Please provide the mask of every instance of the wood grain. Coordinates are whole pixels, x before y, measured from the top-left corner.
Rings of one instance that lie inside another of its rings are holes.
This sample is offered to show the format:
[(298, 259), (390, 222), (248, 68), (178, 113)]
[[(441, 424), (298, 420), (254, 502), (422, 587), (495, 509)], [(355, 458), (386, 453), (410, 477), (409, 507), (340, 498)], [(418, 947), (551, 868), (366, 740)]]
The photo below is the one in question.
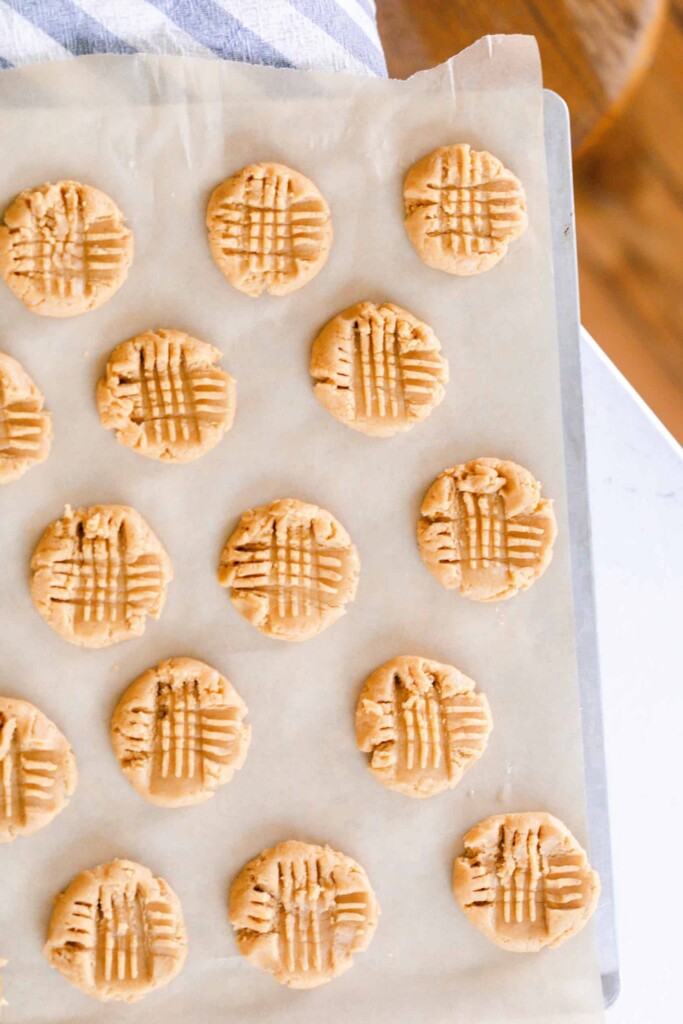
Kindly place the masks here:
[(672, 7), (651, 69), (626, 111), (598, 145), (575, 168), (575, 182), (582, 316), (584, 324), (677, 439), (683, 442), (683, 260), (680, 253), (683, 225), (683, 1), (679, 0)]
[(583, 323), (673, 434), (683, 442), (683, 261), (680, 256), (683, 219), (683, 0), (674, 0), (668, 7), (664, 0), (377, 0), (380, 28), (391, 74), (402, 77), (440, 62), (488, 32), (530, 32), (538, 36), (546, 85), (560, 93), (569, 104), (575, 153), (579, 153), (575, 177), (582, 313)]
[(536, 36), (543, 61), (545, 84), (565, 97), (571, 111), (573, 143), (577, 151), (590, 145), (605, 130), (649, 64), (666, 8), (666, 0), (377, 0), (380, 33), (385, 43), (390, 75), (403, 78), (423, 68), (433, 66), (488, 33), (526, 33)]

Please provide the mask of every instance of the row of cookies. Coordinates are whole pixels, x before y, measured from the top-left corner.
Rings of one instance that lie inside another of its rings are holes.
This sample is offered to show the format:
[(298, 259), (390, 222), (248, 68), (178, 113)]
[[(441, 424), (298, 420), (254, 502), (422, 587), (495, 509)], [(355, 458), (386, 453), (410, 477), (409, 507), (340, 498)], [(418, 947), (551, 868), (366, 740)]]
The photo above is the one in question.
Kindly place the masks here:
[[(230, 888), (229, 915), (241, 953), (282, 983), (306, 989), (325, 983), (351, 967), (353, 953), (368, 948), (378, 922), (379, 907), (366, 873), (354, 860), (329, 848), (288, 841), (255, 857), (240, 873)], [(583, 928), (596, 906), (600, 883), (583, 850), (562, 823), (546, 813), (502, 814), (479, 823), (464, 838), (465, 852), (454, 861), (453, 891), (467, 917), (486, 937), (506, 949), (528, 952), (559, 945)], [(182, 968), (188, 943), (180, 903), (172, 888), (146, 868), (129, 861), (114, 861), (82, 872), (55, 901), (44, 949), (49, 963), (72, 983), (96, 998), (132, 1001), (169, 982)], [(0, 700), (0, 745), (3, 757), (3, 801), (16, 800), (9, 813), (27, 832), (45, 823), (56, 791), (74, 788), (76, 769), (70, 746), (52, 723), (26, 701)], [(160, 778), (166, 768), (178, 787), (180, 775), (193, 786), (192, 768), (201, 769), (188, 757), (188, 743), (164, 744), (163, 733), (153, 755)], [(172, 683), (186, 684), (187, 665), (177, 665), (176, 677), (166, 663)], [(151, 682), (142, 678), (137, 682), (138, 698), (145, 702)], [(200, 762), (212, 764), (212, 751), (199, 744)], [(181, 749), (181, 771), (175, 754)], [(15, 771), (16, 778), (9, 777), (6, 766)]]
[[(127, 506), (109, 505), (65, 510), (64, 516), (47, 526), (32, 555), (30, 587), (34, 605), (48, 624), (69, 642), (88, 647), (102, 647), (143, 633), (147, 616), (160, 617), (168, 584), (173, 578), (173, 565), (164, 547), (141, 515)], [(551, 501), (541, 498), (540, 485), (528, 471), (513, 463), (492, 459), (481, 459), (445, 470), (426, 491), (417, 528), (418, 546), (427, 568), (445, 586), (479, 602), (506, 599), (531, 586), (550, 564), (556, 527)], [(285, 499), (245, 511), (219, 557), (218, 582), (230, 590), (233, 607), (266, 636), (298, 642), (315, 636), (343, 615), (356, 593), (360, 570), (359, 554), (346, 530), (328, 510), (293, 499)]]
[[(215, 669), (196, 658), (173, 657), (146, 671), (127, 688), (113, 712), (110, 733), (113, 749), (123, 773), (136, 790), (151, 803), (170, 808), (205, 802), (244, 765), (251, 739), (251, 728), (246, 722), (247, 706), (232, 684)], [(368, 767), (383, 785), (412, 797), (427, 797), (456, 786), (464, 774), (485, 751), (493, 725), (489, 702), (472, 680), (453, 667), (420, 656), (396, 656), (372, 672), (362, 688), (355, 713), (356, 736), (359, 749), (369, 755)], [(34, 705), (0, 696), (0, 763), (2, 770), (0, 841), (6, 842), (44, 827), (65, 807), (77, 784), (76, 760), (66, 736)]]
[[(114, 430), (119, 443), (148, 457), (174, 463), (191, 462), (216, 446), (233, 424), (236, 406), (236, 381), (218, 364), (222, 353), (215, 347), (180, 331), (160, 328), (124, 341), (112, 351), (97, 389), (97, 409), (104, 428)], [(441, 402), (448, 379), (448, 362), (440, 353), (440, 343), (430, 328), (408, 312), (389, 302), (378, 306), (366, 300), (339, 313), (323, 328), (312, 345), (310, 371), (316, 397), (338, 420), (365, 434), (387, 438), (412, 427)], [(42, 393), (17, 360), (0, 351), (0, 483), (10, 482), (46, 459), (50, 449), (54, 429)]]
[[(235, 877), (230, 887), (228, 912), (240, 954), (282, 984), (306, 990), (333, 980), (352, 966), (354, 955), (368, 949), (379, 921), (380, 907), (365, 870), (352, 857), (328, 847), (288, 839), (254, 857)], [(545, 947), (557, 948), (582, 929), (594, 910), (599, 896), (599, 880), (580, 845), (562, 822), (544, 812), (501, 814), (478, 823), (464, 837), (464, 853), (454, 859), (452, 890), (464, 914), (492, 943), (512, 952), (535, 952)], [(187, 954), (188, 938), (180, 900), (169, 884), (138, 863), (117, 859), (82, 872), (56, 897), (44, 949), (47, 960), (72, 984), (96, 999), (132, 1002), (170, 982), (181, 971)]]
[[(7, 210), (0, 231), (0, 274), (31, 311), (49, 316), (71, 316), (99, 307), (122, 285), (132, 260), (133, 238), (113, 200), (95, 188), (67, 181), (22, 192)], [(432, 329), (398, 306), (361, 302), (334, 317), (314, 342), (310, 368), (318, 398), (339, 420), (367, 434), (390, 436), (424, 418), (441, 399), (449, 370)], [(97, 395), (101, 419), (123, 442), (150, 457), (186, 462), (214, 446), (233, 422), (235, 399), (234, 381), (216, 365), (219, 355), (213, 347), (177, 331), (158, 330), (124, 342), (113, 353)], [(251, 165), (221, 184), (211, 196), (207, 217), (211, 252), (228, 279), (247, 294), (283, 294), (310, 280), (325, 262), (331, 240), (330, 209), (309, 179), (277, 164)], [(454, 273), (474, 273), (495, 264), (526, 225), (524, 190), (518, 180), (494, 158), (462, 144), (439, 149), (415, 165), (406, 178), (404, 194), (407, 232), (428, 263)], [(0, 483), (13, 479), (47, 456), (52, 428), (39, 390), (15, 360), (0, 355)]]
[[(74, 181), (62, 181), (22, 191), (7, 208), (0, 229), (0, 276), (31, 312), (50, 317), (75, 316), (97, 308), (112, 297), (125, 281), (133, 259), (134, 237), (116, 203), (100, 189)], [(210, 197), (206, 214), (209, 248), (218, 267), (235, 288), (248, 295), (283, 295), (301, 287), (317, 275), (327, 260), (333, 236), (330, 208), (316, 185), (305, 176), (279, 163), (251, 164), (219, 184)], [(406, 232), (425, 263), (453, 274), (466, 275), (486, 271), (504, 256), (509, 244), (521, 235), (527, 224), (525, 193), (520, 181), (496, 158), (462, 143), (440, 148), (422, 158), (408, 171), (403, 190)]]
[[(318, 985), (350, 966), (352, 952), (367, 945), (378, 916), (376, 902), (362, 869), (334, 851), (289, 843), (250, 862), (233, 885), (230, 914), (240, 950), (282, 982), (303, 987)], [(164, 807), (204, 802), (242, 766), (250, 740), (246, 706), (229, 682), (210, 666), (189, 658), (174, 658), (144, 673), (125, 691), (112, 717), (111, 738), (125, 776), (145, 798)], [(600, 882), (579, 845), (559, 821), (544, 813), (499, 815), (475, 827), (465, 837), (465, 854), (455, 860), (454, 893), (469, 919), (490, 939), (507, 949), (527, 952), (562, 943), (582, 927), (596, 907)], [(138, 866), (118, 863), (99, 867), (78, 877), (56, 901), (46, 952), (69, 980), (100, 998), (134, 999), (170, 979), (182, 965), (186, 940), (179, 905), (168, 885)], [(355, 718), (359, 748), (372, 752), (369, 768), (386, 786), (412, 796), (425, 796), (453, 786), (484, 750), (492, 725), (487, 701), (457, 669), (418, 657), (399, 657), (375, 669), (362, 688)], [(0, 839), (7, 841), (43, 828), (64, 808), (76, 785), (76, 761), (67, 739), (45, 715), (27, 701), (0, 698), (0, 761), (2, 765)], [(167, 936), (173, 919), (182, 938), (171, 951), (158, 944), (154, 919)], [(308, 957), (314, 932), (325, 933), (334, 932), (333, 949)], [(350, 889), (340, 882), (348, 867), (366, 885)], [(90, 943), (77, 938), (88, 933), (96, 916), (99, 923)], [(150, 963), (135, 959), (142, 948), (152, 949)], [(130, 868), (135, 885), (118, 890)], [(354, 921), (353, 936), (335, 930)], [(319, 866), (330, 857), (337, 861), (327, 873)], [(163, 891), (167, 905), (162, 913), (157, 904)], [(85, 891), (95, 884), (97, 901)]]
[[(176, 807), (205, 802), (243, 766), (251, 738), (246, 705), (229, 681), (209, 665), (190, 658), (172, 658), (145, 672), (124, 691), (111, 719), (111, 741), (123, 774), (143, 797), (157, 806)], [(509, 949), (528, 951), (562, 942), (586, 923), (596, 904), (600, 883), (579, 846), (560, 824), (545, 814), (499, 816), (501, 830), (494, 850), (494, 828), (486, 822), (465, 837), (466, 853), (455, 863), (455, 894), (468, 916), (489, 938)], [(368, 766), (375, 777), (390, 789), (412, 797), (426, 797), (454, 787), (484, 751), (493, 725), (488, 701), (471, 680), (451, 666), (416, 656), (401, 656), (374, 670), (362, 687), (356, 711), (356, 736), (359, 749), (370, 754)], [(9, 841), (45, 827), (65, 807), (77, 784), (76, 760), (67, 739), (48, 718), (29, 702), (0, 697), (0, 841)], [(291, 877), (265, 900), (261, 883), (235, 903), (231, 915), (241, 951), (288, 984), (317, 985), (349, 966), (344, 956), (317, 966), (292, 944), (291, 962), (262, 957), (291, 911), (289, 896), (312, 928), (312, 915), (331, 909), (309, 906), (321, 878), (292, 869)], [(64, 903), (84, 882), (80, 877), (58, 901), (48, 944), (50, 959), (75, 983), (101, 998), (136, 998), (169, 977), (163, 969), (140, 973), (141, 987), (131, 985), (133, 956), (127, 931), (126, 899), (113, 893), (108, 865), (94, 871), (106, 894), (97, 906), (106, 923), (111, 912), (123, 931), (114, 936), (125, 953), (120, 975), (106, 970), (87, 977), (102, 951), (76, 943), (66, 932)], [(151, 926), (143, 912), (134, 919), (141, 928)], [(362, 911), (362, 907), (340, 906), (335, 896), (337, 911)], [(261, 901), (262, 919), (251, 904)], [(473, 840), (483, 830), (486, 844)], [(91, 906), (79, 914), (87, 920)], [(334, 917), (335, 929), (344, 920)]]

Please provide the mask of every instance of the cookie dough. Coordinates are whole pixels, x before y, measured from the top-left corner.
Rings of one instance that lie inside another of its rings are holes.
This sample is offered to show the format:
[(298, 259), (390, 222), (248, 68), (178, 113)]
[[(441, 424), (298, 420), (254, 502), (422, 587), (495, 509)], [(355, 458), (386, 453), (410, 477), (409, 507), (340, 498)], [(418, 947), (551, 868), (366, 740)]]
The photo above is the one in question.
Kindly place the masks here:
[(174, 576), (171, 561), (158, 539), (139, 513), (125, 505), (99, 505), (73, 510), (67, 504), (64, 517), (47, 526), (31, 558), (31, 595), (38, 612), (56, 632), (72, 643), (97, 649), (144, 633), (147, 615), (158, 619), (164, 606), (167, 585)]
[(339, 420), (354, 429), (369, 435), (385, 437), (409, 430), (417, 422), (426, 418), (442, 400), (448, 380), (448, 363), (440, 353), (440, 343), (430, 328), (404, 309), (390, 303), (378, 305), (366, 300), (350, 307), (332, 319), (314, 340), (309, 370), (314, 381), (314, 392), (321, 404)]
[(165, 880), (153, 876), (148, 868), (129, 860), (114, 860), (78, 874), (64, 891), (56, 897), (44, 952), (51, 966), (57, 968), (68, 982), (87, 994), (102, 1001), (116, 1000), (133, 1002), (171, 981), (182, 969), (187, 954), (187, 937), (179, 898)]
[(0, 843), (13, 841), (17, 836), (31, 834), (46, 826), (67, 804), (76, 786), (77, 772), (74, 754), (66, 738), (52, 721), (36, 707), (27, 701), (0, 696)]
[(9, 482), (20, 477), (29, 469), (45, 460), (49, 453), (53, 435), (51, 417), (44, 407), (44, 398), (33, 381), (17, 360), (0, 351), (0, 484)]
[(455, 787), (469, 767), (484, 753), (493, 724), (487, 697), (475, 689), (475, 683), (454, 667), (417, 656), (401, 656), (388, 661), (373, 672), (363, 686), (356, 711), (356, 734), (359, 750), (370, 754), (368, 766), (377, 779), (389, 788), (411, 797), (427, 797)]
[(354, 953), (366, 950), (374, 934), (379, 916), (379, 908), (365, 871), (351, 858), (330, 848), (290, 840), (264, 852), (246, 865), (232, 884), (229, 902), (229, 913), (240, 953), (257, 966), (271, 973), (276, 981), (294, 988), (312, 988), (328, 982), (352, 967)]
[(509, 598), (526, 589), (545, 572), (550, 562), (557, 529), (551, 501), (541, 498), (541, 485), (526, 469), (512, 462), (489, 458), (482, 458), (444, 470), (429, 488), (422, 503), (417, 531), (418, 545), (426, 566), (445, 588), (458, 588), (464, 596), (477, 601), (495, 601)]
[(313, 279), (326, 263), (332, 242), (332, 225), (328, 205), (315, 184), (298, 172), (278, 163), (251, 164), (220, 184), (214, 191), (209, 201), (206, 220), (210, 250), (217, 266), (234, 287), (254, 298), (265, 291), (273, 295), (283, 295), (298, 289)]
[(128, 687), (115, 710), (111, 724), (111, 740), (123, 773), (138, 792), (152, 803), (164, 806), (181, 806), (203, 802), (213, 796), (218, 786), (229, 782), (245, 761), (252, 730), (244, 722), (247, 712), (246, 705), (229, 681), (208, 665), (192, 658), (179, 657), (167, 660), (145, 672)]
[(243, 616), (267, 636), (290, 641), (301, 641), (315, 636), (344, 614), (347, 603), (355, 598), (360, 565), (357, 551), (344, 527), (327, 510), (293, 499), (284, 499), (246, 511), (222, 552), (218, 574), (219, 584), (231, 588), (231, 602)]
[(518, 178), (489, 152), (473, 150), (468, 144), (457, 144), (436, 149), (416, 163), (409, 171), (404, 184), (405, 226), (410, 240), (423, 261), (432, 267), (456, 275), (472, 275), (488, 270), (504, 257), (511, 242), (521, 236), (528, 224), (524, 189)]
[(105, 428), (115, 430), (119, 442), (148, 457), (170, 462), (187, 462), (195, 459), (216, 446), (232, 425), (235, 411), (236, 393), (234, 380), (217, 365), (222, 354), (217, 349), (180, 331), (160, 329), (142, 334), (118, 345), (111, 354), (105, 373), (97, 388), (97, 404), (101, 422)]
[(544, 811), (495, 815), (474, 826), (464, 837), (465, 855), (455, 859), (453, 875), (453, 888), (456, 899), (470, 921), (494, 944), (514, 952), (534, 952), (544, 947), (557, 948), (581, 930), (596, 908), (600, 891), (599, 876), (590, 867), (586, 853), (562, 822)]
[(120, 210), (108, 196), (94, 187), (73, 181), (61, 181), (22, 192), (5, 211), (4, 225), (0, 225), (0, 273), (9, 287), (34, 314), (55, 317), (75, 316), (97, 308), (109, 299), (125, 281), (133, 256), (133, 237)]

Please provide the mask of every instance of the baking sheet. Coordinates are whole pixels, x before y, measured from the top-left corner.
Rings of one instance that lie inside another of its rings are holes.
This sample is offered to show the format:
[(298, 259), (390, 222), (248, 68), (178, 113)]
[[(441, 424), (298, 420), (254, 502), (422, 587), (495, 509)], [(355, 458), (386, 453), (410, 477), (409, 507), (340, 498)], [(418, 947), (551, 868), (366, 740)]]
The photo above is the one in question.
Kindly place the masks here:
[[(526, 37), (493, 37), (406, 83), (231, 65), (185, 58), (103, 57), (5, 72), (0, 80), (0, 133), (2, 206), (26, 186), (67, 176), (94, 183), (118, 201), (136, 235), (136, 254), (129, 280), (112, 301), (93, 314), (65, 322), (35, 318), (4, 289), (0, 295), (0, 347), (20, 359), (47, 396), (57, 435), (49, 461), (0, 493), (2, 692), (33, 700), (62, 727), (74, 745), (82, 778), (71, 805), (46, 831), (1, 849), (0, 953), (11, 961), (4, 970), (9, 1022), (212, 1020), (336, 1021), (587, 1022), (602, 1020), (599, 971), (592, 925), (562, 949), (524, 958), (497, 950), (470, 927), (450, 896), (450, 866), (466, 828), (490, 813), (546, 807), (586, 841), (580, 713), (573, 628), (558, 358), (553, 292), (540, 71), (535, 43)], [(344, 978), (313, 992), (288, 992), (238, 957), (224, 903), (230, 880), (249, 857), (288, 836), (329, 843), (357, 858), (367, 870), (384, 911), (373, 944)], [(163, 617), (136, 640), (99, 652), (77, 650), (52, 633), (31, 607), (26, 565), (39, 534), (66, 503), (132, 503), (148, 520), (172, 556), (176, 572)], [(148, 806), (122, 778), (107, 740), (108, 719), (121, 691), (142, 670), (173, 653), (201, 657), (228, 675), (248, 703), (254, 738), (245, 768), (212, 801), (195, 808), (167, 810)], [(422, 566), (413, 535), (423, 490), (444, 467), (482, 454), (511, 458), (529, 467), (555, 500), (560, 532), (551, 569), (528, 593), (499, 606), (478, 606), (442, 589)], [(52, 897), (78, 870), (116, 855), (138, 859), (169, 880), (183, 901), (191, 944), (185, 970), (171, 986), (131, 1007), (92, 1003), (49, 970), (40, 952)], [(263, 638), (238, 616), (214, 578), (221, 545), (244, 508), (284, 495), (313, 501), (333, 511), (350, 531), (363, 559), (358, 597), (344, 618), (315, 640), (291, 647)], [(418, 803), (389, 792), (372, 778), (354, 744), (352, 715), (360, 684), (371, 669), (397, 653), (420, 653), (454, 663), (477, 681), (491, 701), (496, 726), (487, 753), (455, 791)], [(159, 466), (124, 449), (98, 424), (93, 388), (115, 343), (153, 325), (182, 328), (219, 346), (239, 389), (235, 427), (217, 449), (192, 466)], [(398, 302), (434, 326), (452, 368), (446, 399), (424, 424), (390, 441), (368, 439), (339, 425), (313, 399), (307, 369), (311, 339), (331, 314), (364, 297)], [(202, 225), (206, 200), (219, 179), (260, 158), (287, 162), (317, 181), (332, 209), (336, 237), (328, 265), (310, 285), (288, 297), (251, 300), (230, 287), (211, 262)], [(492, 150), (522, 178), (527, 191), (531, 226), (500, 266), (480, 277), (458, 280), (429, 269), (415, 256), (401, 225), (401, 180), (408, 166), (429, 149), (457, 139)]]
[(586, 460), (586, 445), (582, 385), (578, 273), (574, 213), (569, 112), (566, 104), (555, 92), (544, 89), (544, 127), (551, 200), (551, 229), (558, 336), (560, 358), (569, 523), (578, 671), (579, 675), (589, 840), (591, 863), (601, 876), (601, 892), (595, 920), (604, 1006), (611, 1007), (620, 993), (619, 960), (617, 946), (607, 784), (602, 715), (601, 685), (593, 573), (592, 545)]

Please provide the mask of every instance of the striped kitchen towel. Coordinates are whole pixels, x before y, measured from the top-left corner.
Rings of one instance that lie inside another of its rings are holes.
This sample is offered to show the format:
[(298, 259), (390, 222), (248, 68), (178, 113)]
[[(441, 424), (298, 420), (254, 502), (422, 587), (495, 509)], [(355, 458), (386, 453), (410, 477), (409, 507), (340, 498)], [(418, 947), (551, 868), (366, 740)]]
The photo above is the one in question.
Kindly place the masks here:
[(235, 60), (285, 67), (325, 69), (383, 76), (388, 74), (376, 23), (374, 0), (0, 0), (0, 68), (95, 53), (133, 54), (138, 53), (178, 54)]

